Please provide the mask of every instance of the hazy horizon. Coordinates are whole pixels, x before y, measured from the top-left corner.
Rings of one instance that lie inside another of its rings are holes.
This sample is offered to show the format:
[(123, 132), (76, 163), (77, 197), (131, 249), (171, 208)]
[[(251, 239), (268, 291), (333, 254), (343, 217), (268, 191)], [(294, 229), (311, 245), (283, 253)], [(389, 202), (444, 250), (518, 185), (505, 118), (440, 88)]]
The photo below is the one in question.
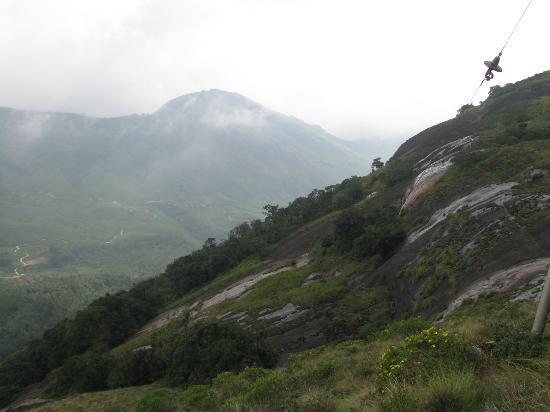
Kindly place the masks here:
[[(0, 51), (9, 63), (0, 69), (3, 86), (0, 90), (0, 105), (25, 110), (70, 112), (96, 117), (111, 117), (152, 112), (172, 98), (202, 90), (215, 89), (237, 92), (271, 109), (320, 126), (333, 135), (347, 140), (370, 139), (392, 147), (425, 128), (454, 116), (456, 109), (466, 102), (481, 79), (484, 71), (483, 62), (497, 53), (528, 1), (500, 2), (488, 0), (480, 4), (471, 0), (450, 5), (432, 0), (417, 4), (396, 0), (379, 4), (358, 2), (266, 1), (164, 1), (76, 2), (57, 0), (48, 2), (7, 0), (0, 5), (0, 20), (5, 34), (0, 40)], [(502, 57), (503, 72), (482, 89), (475, 101), (485, 98), (489, 86), (520, 80), (550, 67), (550, 55), (539, 52), (540, 39), (550, 35), (545, 19), (550, 11), (549, 3), (535, 1)]]

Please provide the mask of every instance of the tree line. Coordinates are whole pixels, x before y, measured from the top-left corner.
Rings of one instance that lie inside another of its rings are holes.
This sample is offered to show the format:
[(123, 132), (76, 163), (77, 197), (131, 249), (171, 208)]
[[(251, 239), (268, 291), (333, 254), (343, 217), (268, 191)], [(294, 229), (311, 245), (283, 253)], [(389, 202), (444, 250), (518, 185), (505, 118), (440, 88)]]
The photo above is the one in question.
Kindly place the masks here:
[(214, 239), (208, 239), (201, 249), (177, 259), (167, 266), (164, 272), (156, 277), (139, 283), (129, 290), (107, 295), (95, 300), (86, 308), (77, 312), (73, 319), (65, 319), (44, 333), (42, 338), (31, 342), (18, 352), (10, 356), (0, 363), (0, 406), (8, 404), (28, 385), (42, 380), (50, 371), (63, 365), (70, 365), (72, 359), (86, 353), (103, 353), (121, 343), (138, 330), (142, 325), (162, 311), (167, 305), (234, 267), (246, 258), (256, 255), (265, 256), (273, 245), (301, 226), (335, 210), (344, 209), (359, 201), (367, 194), (362, 179), (355, 176), (321, 190), (314, 190), (309, 195), (297, 198), (286, 207), (267, 204), (264, 208), (265, 219), (242, 223), (231, 230), (227, 239), (218, 242)]

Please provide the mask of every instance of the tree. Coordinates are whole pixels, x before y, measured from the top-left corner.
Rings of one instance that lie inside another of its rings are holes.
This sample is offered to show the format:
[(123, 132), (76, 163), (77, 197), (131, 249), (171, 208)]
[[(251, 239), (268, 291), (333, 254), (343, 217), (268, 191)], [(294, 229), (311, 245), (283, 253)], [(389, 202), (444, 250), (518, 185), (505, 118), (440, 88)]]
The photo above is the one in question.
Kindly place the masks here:
[(371, 166), (371, 168), (373, 172), (376, 170), (377, 170), (384, 166), (384, 162), (382, 162), (380, 157), (376, 157), (378, 158), (373, 159)]
[(247, 366), (274, 367), (276, 360), (276, 356), (274, 351), (251, 332), (243, 329), (237, 324), (210, 321), (196, 323), (171, 342), (165, 350), (166, 365), (168, 365), (167, 378), (171, 384), (204, 384), (221, 372), (226, 371), (239, 372)]
[(461, 115), (467, 111), (469, 109), (474, 107), (473, 104), (466, 104), (462, 106), (457, 110), (457, 116)]
[(335, 220), (334, 233), (335, 243), (338, 249), (343, 252), (350, 250), (354, 240), (363, 234), (366, 221), (361, 212), (353, 207), (342, 212)]

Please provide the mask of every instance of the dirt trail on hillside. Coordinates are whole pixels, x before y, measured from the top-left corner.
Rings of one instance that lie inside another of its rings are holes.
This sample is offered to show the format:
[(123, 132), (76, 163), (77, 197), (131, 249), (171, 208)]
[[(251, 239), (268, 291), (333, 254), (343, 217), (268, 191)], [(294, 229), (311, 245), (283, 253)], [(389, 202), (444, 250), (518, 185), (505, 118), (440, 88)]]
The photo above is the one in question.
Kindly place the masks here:
[(30, 268), (34, 266), (39, 265), (47, 261), (47, 256), (40, 256), (27, 260), (30, 256), (30, 254), (26, 249), (25, 251), (25, 246), (30, 246), (28, 245), (39, 243), (47, 239), (43, 239), (33, 242), (29, 242), (23, 245), (16, 245), (14, 249), (13, 248), (13, 253), (17, 255), (19, 253), (25, 253), (25, 256), (19, 257), (19, 262), (21, 266), (13, 269), (14, 275), (12, 276), (0, 277), (0, 279), (9, 280), (20, 279), (29, 275), (24, 273), (18, 271), (25, 268)]
[[(18, 267), (14, 268), (14, 275), (10, 276), (0, 277), (0, 279), (9, 280), (21, 279), (22, 278), (26, 276), (28, 276), (24, 273), (20, 273), (17, 268)], [(19, 258), (19, 262), (20, 262), (22, 268), (29, 266), (29, 262), (25, 262), (25, 259), (29, 257), (30, 255), (27, 251), (25, 256)], [(13, 253), (17, 254), (20, 251), (24, 250), (21, 245), (17, 245), (14, 249)]]

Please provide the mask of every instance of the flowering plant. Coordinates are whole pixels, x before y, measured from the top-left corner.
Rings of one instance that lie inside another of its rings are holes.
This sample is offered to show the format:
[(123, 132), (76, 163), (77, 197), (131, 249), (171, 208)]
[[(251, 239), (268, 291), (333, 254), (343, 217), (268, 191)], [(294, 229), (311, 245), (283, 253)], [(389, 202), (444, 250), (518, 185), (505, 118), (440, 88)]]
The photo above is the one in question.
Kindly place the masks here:
[(385, 382), (389, 380), (414, 380), (432, 372), (437, 363), (443, 361), (450, 364), (463, 364), (468, 354), (467, 348), (467, 344), (456, 336), (447, 331), (437, 327), (431, 327), (406, 338), (403, 346), (392, 346), (382, 354), (378, 362), (377, 369), (377, 377), (380, 382)]

